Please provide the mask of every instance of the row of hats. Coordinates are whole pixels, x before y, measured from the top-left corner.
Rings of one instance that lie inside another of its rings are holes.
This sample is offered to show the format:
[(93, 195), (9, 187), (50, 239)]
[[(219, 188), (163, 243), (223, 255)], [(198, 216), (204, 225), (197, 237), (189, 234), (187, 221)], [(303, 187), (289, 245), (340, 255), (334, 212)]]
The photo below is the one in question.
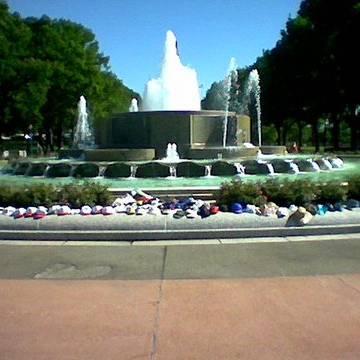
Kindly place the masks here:
[(48, 208), (41, 206), (36, 207), (32, 206), (25, 208), (21, 207), (17, 208), (10, 206), (4, 208), (0, 208), (0, 213), (4, 215), (11, 216), (14, 218), (31, 218), (40, 219), (48, 215), (57, 215), (59, 216), (80, 214), (83, 215), (92, 215), (97, 214), (110, 215), (116, 213), (117, 209), (111, 206), (102, 206), (98, 205), (91, 207), (87, 205), (82, 206), (80, 209), (73, 209), (66, 205), (53, 205), (52, 207)]

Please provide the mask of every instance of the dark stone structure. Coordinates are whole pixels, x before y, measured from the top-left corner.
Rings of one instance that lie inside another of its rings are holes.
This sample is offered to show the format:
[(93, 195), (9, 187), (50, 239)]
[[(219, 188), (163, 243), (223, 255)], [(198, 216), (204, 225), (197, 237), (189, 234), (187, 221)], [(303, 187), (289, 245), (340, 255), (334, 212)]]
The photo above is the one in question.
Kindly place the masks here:
[[(95, 139), (98, 149), (89, 149), (85, 151), (85, 161), (123, 161), (160, 159), (166, 157), (167, 143), (176, 143), (180, 158), (207, 158), (207, 155), (216, 156), (224, 151), (223, 144), (223, 130), (225, 115), (224, 111), (152, 111), (150, 112), (132, 112), (115, 114), (109, 118), (101, 121), (101, 126), (95, 126)], [(250, 117), (229, 112), (227, 116), (227, 133), (226, 146), (238, 147), (238, 151), (245, 150), (247, 157), (248, 149), (243, 149), (242, 144), (250, 142), (251, 127)], [(213, 149), (209, 153), (207, 152), (209, 148)]]
[(176, 166), (176, 173), (177, 177), (200, 177), (205, 175), (205, 166), (204, 164), (200, 164), (192, 161), (185, 161), (178, 163)]

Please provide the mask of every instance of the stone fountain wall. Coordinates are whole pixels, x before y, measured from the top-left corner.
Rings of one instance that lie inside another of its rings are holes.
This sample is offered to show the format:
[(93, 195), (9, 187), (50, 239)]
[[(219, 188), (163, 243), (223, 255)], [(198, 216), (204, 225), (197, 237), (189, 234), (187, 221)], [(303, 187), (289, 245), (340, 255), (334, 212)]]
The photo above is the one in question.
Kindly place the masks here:
[[(118, 113), (107, 119), (101, 121), (101, 125), (95, 129), (95, 137), (98, 148), (84, 152), (86, 160), (96, 160), (100, 161), (113, 160), (118, 156), (118, 160), (143, 160), (160, 159), (166, 157), (166, 148), (168, 143), (176, 143), (178, 152), (181, 158), (203, 158), (213, 148), (212, 154), (220, 151), (223, 139), (223, 123), (225, 114), (221, 111), (153, 111), (147, 112)], [(240, 116), (233, 113), (228, 113), (228, 129), (227, 146), (240, 146), (244, 143), (250, 142), (251, 131), (250, 118), (246, 116)], [(137, 157), (136, 153), (141, 151), (141, 159)], [(105, 154), (111, 154), (111, 159), (105, 158)], [(132, 156), (126, 159), (127, 154)]]

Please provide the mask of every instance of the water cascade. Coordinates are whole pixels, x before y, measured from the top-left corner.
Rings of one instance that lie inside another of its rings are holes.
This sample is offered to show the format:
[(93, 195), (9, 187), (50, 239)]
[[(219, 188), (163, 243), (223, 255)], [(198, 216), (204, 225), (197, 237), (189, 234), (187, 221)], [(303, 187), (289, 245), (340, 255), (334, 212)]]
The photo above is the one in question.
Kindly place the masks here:
[(138, 107), (138, 102), (136, 98), (134, 98), (131, 100), (131, 104), (129, 108), (129, 112), (137, 112), (139, 110)]
[(73, 149), (80, 149), (93, 148), (95, 143), (92, 128), (89, 122), (89, 117), (87, 109), (86, 100), (84, 96), (81, 96), (78, 102), (77, 106), (78, 114), (76, 127), (74, 135), (73, 144)]
[(226, 147), (227, 131), (228, 119), (230, 100), (231, 89), (231, 85), (232, 85), (235, 79), (235, 82), (237, 77), (236, 66), (236, 60), (233, 56), (230, 61), (225, 82), (226, 89), (225, 90), (225, 113), (223, 125), (223, 147)]
[(166, 157), (167, 158), (163, 159), (165, 162), (178, 162), (180, 158), (178, 153), (177, 150), (177, 145), (174, 143), (168, 143), (167, 146), (166, 153)]
[(176, 37), (172, 31), (168, 29), (166, 36), (164, 54), (160, 76), (159, 78), (149, 80), (146, 85), (141, 106), (141, 111), (181, 110), (194, 110), (196, 111), (201, 109), (201, 104), (198, 84), (195, 70), (183, 65), (182, 64), (179, 55)]
[(261, 91), (260, 86), (260, 80), (259, 75), (257, 69), (255, 69), (250, 72), (249, 77), (248, 85), (248, 89), (247, 89), (250, 95), (253, 94), (253, 95), (255, 99), (255, 104), (257, 120), (258, 140), (258, 145), (260, 148), (262, 144), (261, 129), (261, 115), (260, 94)]

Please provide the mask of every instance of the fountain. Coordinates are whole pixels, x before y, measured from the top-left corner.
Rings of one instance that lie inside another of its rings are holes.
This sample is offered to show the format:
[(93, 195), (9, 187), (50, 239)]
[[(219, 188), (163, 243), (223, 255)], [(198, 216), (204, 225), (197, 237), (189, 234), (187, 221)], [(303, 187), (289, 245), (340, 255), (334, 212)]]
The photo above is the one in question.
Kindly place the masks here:
[(223, 127), (223, 146), (225, 149), (226, 145), (227, 137), (228, 133), (227, 129), (228, 125), (229, 105), (230, 97), (231, 86), (235, 79), (235, 82), (237, 77), (236, 66), (236, 62), (235, 58), (232, 57), (230, 61), (230, 62), (227, 74), (225, 81), (226, 88), (225, 91), (226, 96), (225, 99), (225, 113)]
[[(163, 177), (202, 177), (206, 174), (213, 176), (224, 176), (284, 173), (296, 173), (304, 171), (320, 171), (329, 169), (330, 161), (317, 162), (310, 159), (295, 161), (276, 156), (278, 161), (272, 165), (274, 158), (258, 157), (261, 143), (260, 96), (259, 75), (255, 69), (250, 74), (248, 92), (254, 94), (256, 101), (259, 146), (254, 146), (251, 141), (251, 130), (250, 117), (246, 115), (239, 115), (229, 110), (229, 90), (236, 74), (236, 63), (234, 58), (231, 59), (226, 80), (227, 92), (225, 110), (200, 110), (199, 91), (195, 71), (181, 64), (175, 35), (169, 30), (166, 35), (164, 56), (159, 78), (150, 80), (146, 85), (143, 99), (139, 108), (137, 99), (133, 98), (128, 112), (114, 114), (100, 122), (93, 135), (89, 120), (85, 97), (81, 95), (78, 105), (78, 120), (74, 137), (73, 149), (60, 151), (58, 160), (32, 162), (28, 160), (15, 162), (4, 171), (16, 175), (63, 177), (73, 176), (78, 177), (132, 178)], [(284, 154), (286, 147), (271, 147), (271, 154)], [(79, 157), (79, 151), (82, 155), (83, 162), (71, 158)], [(70, 159), (64, 162), (63, 158)]]
[(76, 127), (74, 135), (73, 144), (73, 149), (83, 150), (87, 148), (93, 148), (95, 144), (94, 137), (91, 125), (90, 125), (88, 112), (86, 104), (86, 99), (82, 94), (78, 102), (78, 114)]
[(253, 69), (250, 73), (249, 75), (248, 88), (247, 92), (248, 91), (250, 95), (253, 94), (255, 101), (256, 114), (257, 120), (256, 124), (257, 124), (258, 145), (260, 148), (262, 144), (261, 123), (261, 115), (260, 94), (261, 91), (260, 86), (260, 78), (257, 69)]
[(138, 107), (138, 102), (136, 98), (133, 98), (130, 105), (129, 110), (129, 112), (137, 112), (139, 110)]
[(149, 80), (146, 85), (140, 111), (180, 111), (184, 110), (187, 111), (191, 110), (196, 111), (200, 110), (201, 104), (197, 76), (195, 70), (183, 65), (180, 59), (176, 37), (172, 31), (168, 30), (166, 34), (164, 54), (160, 76), (159, 78)]
[[(145, 87), (143, 98), (138, 107), (133, 99), (128, 113), (117, 113), (102, 121), (95, 132), (97, 149), (85, 149), (84, 158), (88, 161), (149, 161), (166, 158), (166, 144), (177, 144), (177, 151), (182, 159), (234, 159), (243, 156), (256, 156), (259, 148), (242, 145), (250, 142), (251, 130), (250, 118), (245, 115), (239, 115), (229, 110), (228, 106), (223, 110), (201, 110), (199, 89), (195, 70), (183, 65), (180, 58), (177, 41), (173, 32), (169, 30), (166, 34), (163, 60), (159, 77), (149, 80)], [(235, 62), (233, 60), (231, 70), (232, 76), (235, 70)]]

